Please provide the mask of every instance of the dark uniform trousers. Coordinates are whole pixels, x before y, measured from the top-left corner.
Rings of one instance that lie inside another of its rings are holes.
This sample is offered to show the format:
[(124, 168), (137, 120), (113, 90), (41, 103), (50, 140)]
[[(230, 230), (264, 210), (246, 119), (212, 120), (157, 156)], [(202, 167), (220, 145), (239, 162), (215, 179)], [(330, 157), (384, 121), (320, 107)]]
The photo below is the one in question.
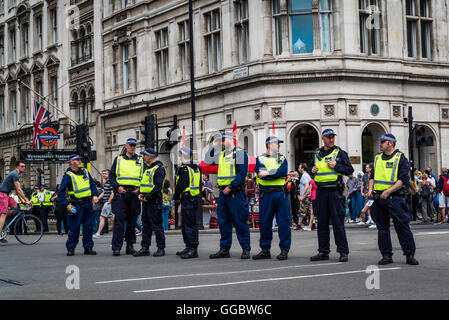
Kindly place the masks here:
[(165, 239), (164, 230), (162, 224), (163, 220), (162, 215), (162, 203), (157, 201), (158, 202), (144, 202), (142, 206), (142, 226), (143, 224), (141, 247), (150, 247), (151, 243), (151, 238), (154, 231), (156, 239), (157, 249), (165, 249)]
[(88, 202), (84, 204), (78, 203), (77, 202), (74, 206), (76, 210), (76, 213), (70, 212), (67, 213), (68, 229), (69, 229), (67, 242), (66, 243), (66, 249), (72, 249), (76, 247), (78, 243), (80, 232), (80, 227), (82, 224), (83, 230), (83, 248), (93, 248), (94, 244), (92, 239), (93, 233), (93, 229), (95, 222), (95, 216), (93, 212), (93, 207), (92, 202)]
[[(125, 233), (125, 241), (130, 245), (136, 243), (136, 239), (135, 230), (137, 218), (140, 211), (140, 202), (136, 194), (127, 191), (125, 194), (121, 194), (117, 193), (114, 197), (111, 203), (112, 212), (115, 214), (114, 221), (114, 226), (112, 242), (112, 250), (117, 251), (121, 250), (123, 243), (123, 236)], [(126, 225), (126, 233), (125, 230), (125, 223)]]
[(394, 226), (402, 249), (405, 255), (414, 255), (416, 248), (413, 236), (409, 225), (410, 217), (404, 197), (400, 196), (391, 196), (386, 199), (376, 199), (371, 207), (371, 214), (378, 230), (378, 243), (381, 254), (386, 255), (392, 255), (392, 245), (390, 233), (390, 216), (393, 220)]
[(289, 199), (289, 195), (285, 194), (282, 190), (281, 192), (266, 192), (260, 194), (260, 210), (259, 214), (260, 234), (260, 246), (262, 250), (270, 250), (273, 236), (272, 228), (274, 215), (276, 219), (278, 226), (278, 233), (280, 241), (279, 246), (281, 250), (289, 251), (291, 244), (291, 220)]
[(236, 192), (225, 195), (221, 192), (220, 193), (217, 212), (220, 232), (221, 236), (220, 243), (220, 248), (228, 250), (231, 248), (232, 242), (232, 225), (234, 225), (236, 230), (237, 238), (243, 250), (250, 250), (250, 235), (248, 222), (249, 216), (249, 208), (244, 189)]
[(329, 190), (318, 187), (316, 192), (317, 206), (317, 211), (318, 227), (317, 231), (318, 235), (319, 253), (330, 254), (330, 234), (329, 223), (332, 222), (335, 241), (337, 248), (337, 252), (342, 253), (349, 254), (348, 244), (344, 226), (345, 208), (345, 197), (340, 192), (333, 189)]
[(199, 207), (201, 203), (200, 196), (193, 197), (186, 197), (181, 199), (181, 210), (182, 220), (181, 224), (183, 239), (186, 247), (196, 249), (199, 244), (199, 226), (197, 216), (197, 212)]

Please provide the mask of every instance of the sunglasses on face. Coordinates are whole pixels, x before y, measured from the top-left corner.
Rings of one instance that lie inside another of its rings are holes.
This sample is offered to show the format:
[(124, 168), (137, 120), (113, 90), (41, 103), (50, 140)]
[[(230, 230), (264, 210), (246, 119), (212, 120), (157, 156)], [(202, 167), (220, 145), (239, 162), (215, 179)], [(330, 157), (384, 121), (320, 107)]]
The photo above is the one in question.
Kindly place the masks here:
[(26, 168), (26, 166), (25, 165), (21, 165), (20, 168)]

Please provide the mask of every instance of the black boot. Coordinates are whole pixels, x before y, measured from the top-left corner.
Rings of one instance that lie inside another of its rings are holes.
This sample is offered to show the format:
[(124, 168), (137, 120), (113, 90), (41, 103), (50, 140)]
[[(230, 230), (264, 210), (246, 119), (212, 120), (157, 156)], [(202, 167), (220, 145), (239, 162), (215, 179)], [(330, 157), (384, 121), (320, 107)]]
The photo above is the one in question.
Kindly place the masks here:
[(312, 261), (316, 261), (329, 260), (329, 255), (327, 254), (322, 253), (318, 253), (317, 255), (311, 257), (310, 260)]
[(382, 258), (378, 263), (380, 265), (385, 265), (393, 263), (392, 255), (388, 254), (384, 254), (383, 253)]
[(262, 250), (262, 251), (252, 257), (253, 260), (266, 259), (271, 259), (271, 255), (270, 250)]
[(114, 250), (113, 252), (113, 256), (120, 256), (120, 250)]
[(135, 251), (132, 255), (135, 257), (144, 256), (150, 256), (150, 252), (148, 247), (142, 247), (139, 251)]
[(158, 251), (154, 253), (153, 256), (156, 257), (165, 256), (165, 250), (163, 249), (158, 248), (157, 250)]
[(180, 256), (188, 252), (189, 250), (189, 248), (187, 247), (181, 251), (176, 252), (176, 255), (179, 256)]
[(248, 250), (243, 250), (242, 252), (241, 259), (250, 259), (250, 251)]
[(348, 254), (344, 253), (340, 253), (339, 263), (340, 262), (348, 262)]
[(95, 251), (91, 248), (86, 248), (88, 247), (84, 248), (84, 254), (87, 255), (96, 255), (96, 251)]
[(224, 258), (229, 258), (230, 256), (229, 250), (227, 249), (220, 249), (217, 253), (213, 254), (211, 254), (209, 258), (211, 259)]
[(179, 256), (183, 259), (199, 258), (198, 257), (198, 255), (197, 248), (189, 248), (187, 252)]
[(67, 256), (74, 256), (74, 252), (75, 252), (74, 248), (70, 248), (68, 249), (67, 250)]
[(132, 255), (136, 252), (135, 249), (134, 249), (132, 244), (127, 244), (126, 249), (126, 255)]
[(281, 252), (277, 257), (278, 260), (287, 260), (288, 258), (288, 251), (284, 250), (281, 250)]
[(419, 262), (415, 259), (413, 255), (409, 256), (407, 256), (406, 260), (406, 264), (413, 265), (419, 265)]

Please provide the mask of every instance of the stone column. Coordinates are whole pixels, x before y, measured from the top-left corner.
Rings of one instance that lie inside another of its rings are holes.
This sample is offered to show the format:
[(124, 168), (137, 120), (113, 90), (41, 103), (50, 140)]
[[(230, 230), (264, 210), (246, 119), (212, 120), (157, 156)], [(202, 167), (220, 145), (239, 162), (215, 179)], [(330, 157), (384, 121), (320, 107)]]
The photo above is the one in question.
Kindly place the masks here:
[(264, 59), (273, 57), (273, 49), (272, 34), (273, 30), (272, 25), (272, 15), (271, 0), (261, 0), (263, 1), (264, 13), (263, 24), (264, 22), (264, 32), (265, 36), (264, 47)]

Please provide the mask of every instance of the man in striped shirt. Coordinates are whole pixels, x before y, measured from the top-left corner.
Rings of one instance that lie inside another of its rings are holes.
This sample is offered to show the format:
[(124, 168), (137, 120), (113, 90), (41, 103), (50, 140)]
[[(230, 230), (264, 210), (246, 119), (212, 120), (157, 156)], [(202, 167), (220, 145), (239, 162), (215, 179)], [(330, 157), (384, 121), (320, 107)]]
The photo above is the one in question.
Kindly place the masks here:
[(102, 175), (105, 181), (102, 195), (103, 203), (104, 203), (101, 214), (100, 219), (99, 227), (97, 231), (93, 236), (94, 239), (99, 239), (105, 224), (105, 222), (110, 216), (113, 223), (114, 215), (112, 212), (111, 202), (114, 196), (113, 188), (109, 181), (109, 169), (102, 170)]

